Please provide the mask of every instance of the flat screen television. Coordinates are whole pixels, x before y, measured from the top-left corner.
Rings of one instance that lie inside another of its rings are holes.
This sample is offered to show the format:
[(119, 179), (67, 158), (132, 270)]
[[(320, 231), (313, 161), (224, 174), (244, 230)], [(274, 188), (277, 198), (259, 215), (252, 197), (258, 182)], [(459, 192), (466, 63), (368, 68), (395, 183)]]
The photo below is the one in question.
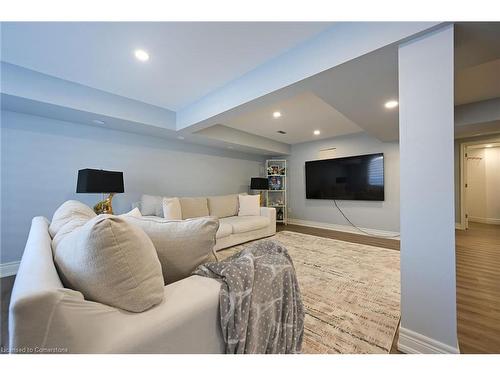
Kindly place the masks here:
[(309, 161), (305, 162), (306, 199), (353, 200), (378, 201), (384, 201), (384, 157), (383, 153), (373, 154), (314, 161)]

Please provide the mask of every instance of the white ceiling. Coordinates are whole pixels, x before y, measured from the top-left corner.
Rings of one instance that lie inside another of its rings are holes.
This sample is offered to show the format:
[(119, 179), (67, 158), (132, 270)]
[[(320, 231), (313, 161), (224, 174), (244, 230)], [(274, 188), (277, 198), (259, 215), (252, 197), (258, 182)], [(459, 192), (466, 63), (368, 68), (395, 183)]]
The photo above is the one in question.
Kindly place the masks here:
[[(475, 66), (471, 66), (457, 72), (455, 79), (455, 105), (461, 105), (500, 97), (500, 59), (489, 61)], [(499, 38), (498, 44), (500, 44), (500, 40)]]
[[(362, 129), (312, 92), (307, 91), (293, 97), (265, 107), (261, 107), (257, 110), (240, 115), (223, 124), (242, 131), (250, 131), (261, 136), (289, 144), (293, 144), (315, 140), (319, 138), (328, 138), (362, 131)], [(279, 118), (273, 118), (272, 113), (278, 111), (283, 115)], [(320, 136), (313, 135), (313, 130), (320, 130)], [(285, 131), (287, 134), (278, 134), (279, 130)]]
[[(241, 22), (136, 22), (107, 23), (83, 22), (16, 23), (2, 23), (1, 57), (3, 61), (119, 95), (176, 111), (203, 96), (328, 28), (332, 23), (273, 22), (269, 23)], [(133, 51), (138, 48), (146, 49), (151, 56), (147, 63), (138, 62), (133, 56)]]

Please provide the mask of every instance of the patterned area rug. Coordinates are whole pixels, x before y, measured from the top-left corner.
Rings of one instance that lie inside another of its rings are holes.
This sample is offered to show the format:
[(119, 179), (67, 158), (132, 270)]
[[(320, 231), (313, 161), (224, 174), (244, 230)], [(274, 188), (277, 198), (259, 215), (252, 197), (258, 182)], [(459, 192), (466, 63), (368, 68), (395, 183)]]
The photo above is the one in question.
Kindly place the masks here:
[[(389, 353), (400, 318), (400, 290), (399, 251), (291, 232), (283, 231), (272, 237), (285, 245), (294, 262), (306, 311), (303, 353)], [(219, 259), (223, 259), (243, 249), (247, 245), (243, 244), (218, 252)]]

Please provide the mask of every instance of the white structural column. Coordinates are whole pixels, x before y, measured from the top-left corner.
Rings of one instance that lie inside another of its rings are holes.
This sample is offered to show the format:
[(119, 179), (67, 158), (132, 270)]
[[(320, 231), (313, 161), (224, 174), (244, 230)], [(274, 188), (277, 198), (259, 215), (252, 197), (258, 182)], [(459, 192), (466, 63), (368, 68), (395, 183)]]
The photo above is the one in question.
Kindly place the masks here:
[(398, 346), (401, 351), (411, 353), (457, 353), (455, 256), (454, 189), (454, 83), (454, 63), (453, 24), (442, 28), (400, 45), (399, 50), (400, 155), (401, 285), (401, 324)]

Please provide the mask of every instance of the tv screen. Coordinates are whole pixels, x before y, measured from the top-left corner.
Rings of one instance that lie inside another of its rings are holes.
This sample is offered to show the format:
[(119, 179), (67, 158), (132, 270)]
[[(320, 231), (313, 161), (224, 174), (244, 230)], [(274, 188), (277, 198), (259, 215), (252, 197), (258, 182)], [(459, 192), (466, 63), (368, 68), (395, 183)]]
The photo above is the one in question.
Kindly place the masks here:
[(383, 153), (313, 161), (308, 161), (305, 163), (306, 195), (306, 199), (364, 200), (371, 201), (384, 201), (384, 158)]

